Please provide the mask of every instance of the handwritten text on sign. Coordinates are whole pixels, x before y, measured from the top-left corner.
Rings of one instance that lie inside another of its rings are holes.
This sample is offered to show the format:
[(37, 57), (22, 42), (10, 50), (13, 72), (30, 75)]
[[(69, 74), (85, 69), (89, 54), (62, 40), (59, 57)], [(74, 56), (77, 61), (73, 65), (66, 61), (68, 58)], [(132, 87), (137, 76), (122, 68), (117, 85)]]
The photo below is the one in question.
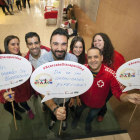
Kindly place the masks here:
[(1, 56), (0, 54), (0, 90), (5, 89), (12, 88), (22, 84), (23, 83), (29, 78), (32, 72), (32, 67), (29, 61), (22, 57), (17, 55), (6, 54), (2, 54)]
[(140, 58), (136, 59), (135, 59), (127, 62), (120, 67), (119, 68), (117, 71), (116, 75), (119, 82), (126, 86), (127, 87), (123, 90), (124, 92), (129, 90), (136, 89), (140, 89)]
[(40, 93), (46, 96), (44, 98), (42, 101), (43, 102), (53, 98), (64, 98), (73, 97), (81, 94), (88, 90), (91, 86), (93, 82), (93, 76), (89, 69), (82, 65), (74, 62), (68, 61), (53, 61), (55, 62), (50, 62), (43, 65), (36, 69), (33, 73), (30, 81), (33, 88)]

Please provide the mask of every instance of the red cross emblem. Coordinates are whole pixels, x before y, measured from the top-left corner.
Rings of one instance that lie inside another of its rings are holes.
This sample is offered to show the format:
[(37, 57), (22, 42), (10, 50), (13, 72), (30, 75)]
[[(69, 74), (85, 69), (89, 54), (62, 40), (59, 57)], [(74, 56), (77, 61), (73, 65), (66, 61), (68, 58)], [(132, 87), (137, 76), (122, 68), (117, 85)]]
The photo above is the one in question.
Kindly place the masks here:
[(97, 81), (97, 83), (98, 87), (102, 87), (101, 88), (105, 85), (104, 84), (103, 80), (101, 80)]

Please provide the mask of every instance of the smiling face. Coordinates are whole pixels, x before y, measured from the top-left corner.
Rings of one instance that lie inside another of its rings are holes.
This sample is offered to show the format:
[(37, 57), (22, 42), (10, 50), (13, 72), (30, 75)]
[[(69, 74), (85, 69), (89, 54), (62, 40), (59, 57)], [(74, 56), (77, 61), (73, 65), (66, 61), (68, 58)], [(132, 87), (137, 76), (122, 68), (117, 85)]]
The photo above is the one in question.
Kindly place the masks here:
[(91, 71), (95, 72), (99, 72), (100, 68), (101, 68), (101, 64), (103, 60), (103, 55), (100, 55), (100, 53), (98, 49), (90, 49), (87, 54), (88, 64), (90, 67)]
[(12, 39), (10, 40), (8, 45), (8, 49), (11, 54), (13, 54), (17, 55), (18, 54), (20, 50), (19, 41), (17, 38)]
[(83, 51), (83, 46), (81, 42), (79, 41), (77, 41), (74, 46), (73, 49), (73, 54), (78, 57), (80, 56)]
[(53, 53), (53, 58), (56, 60), (63, 60), (65, 57), (67, 50), (68, 45), (67, 38), (66, 36), (57, 34), (58, 35), (55, 35), (53, 36), (50, 44), (52, 53)]
[(96, 35), (94, 39), (94, 43), (93, 41), (94, 47), (95, 47), (99, 48), (102, 52), (104, 48), (104, 42), (103, 38), (99, 35)]
[(38, 38), (34, 36), (35, 37), (27, 38), (27, 47), (28, 47), (30, 52), (32, 56), (33, 57), (37, 59), (40, 57), (40, 52), (41, 54), (40, 48), (41, 44), (38, 39)]

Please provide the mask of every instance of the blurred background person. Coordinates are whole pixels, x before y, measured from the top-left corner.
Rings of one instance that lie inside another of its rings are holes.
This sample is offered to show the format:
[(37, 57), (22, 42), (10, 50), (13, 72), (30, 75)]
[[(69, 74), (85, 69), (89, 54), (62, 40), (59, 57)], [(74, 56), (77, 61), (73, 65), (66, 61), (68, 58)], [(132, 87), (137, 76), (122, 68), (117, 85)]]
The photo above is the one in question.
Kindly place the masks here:
[[(13, 13), (9, 11), (9, 7), (7, 1), (1, 0), (0, 1), (0, 7), (1, 7), (4, 14), (7, 15), (8, 15), (9, 12), (10, 15), (15, 15)], [(4, 10), (6, 9), (5, 8), (7, 9), (8, 13)]]

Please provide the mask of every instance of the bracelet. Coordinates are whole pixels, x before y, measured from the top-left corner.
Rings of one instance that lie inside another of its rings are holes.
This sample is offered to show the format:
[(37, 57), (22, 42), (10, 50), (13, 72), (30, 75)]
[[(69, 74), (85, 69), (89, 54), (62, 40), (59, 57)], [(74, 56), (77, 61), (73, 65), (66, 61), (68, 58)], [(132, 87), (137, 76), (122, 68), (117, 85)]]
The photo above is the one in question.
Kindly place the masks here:
[(58, 104), (52, 111), (54, 113), (55, 112), (57, 108), (59, 108)]

